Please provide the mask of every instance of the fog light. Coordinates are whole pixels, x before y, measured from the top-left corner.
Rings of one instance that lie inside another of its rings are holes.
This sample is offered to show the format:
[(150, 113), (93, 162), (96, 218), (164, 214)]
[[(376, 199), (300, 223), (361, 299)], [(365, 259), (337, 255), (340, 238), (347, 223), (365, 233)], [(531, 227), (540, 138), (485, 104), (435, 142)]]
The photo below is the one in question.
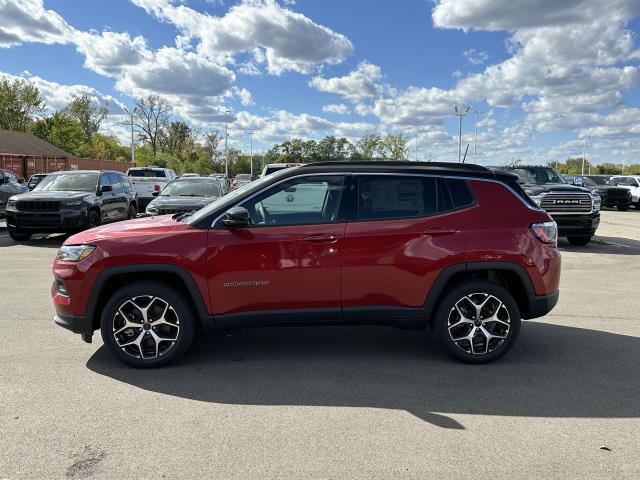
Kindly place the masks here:
[(55, 280), (56, 286), (56, 293), (63, 296), (69, 296), (69, 294), (64, 284), (61, 280), (57, 279)]

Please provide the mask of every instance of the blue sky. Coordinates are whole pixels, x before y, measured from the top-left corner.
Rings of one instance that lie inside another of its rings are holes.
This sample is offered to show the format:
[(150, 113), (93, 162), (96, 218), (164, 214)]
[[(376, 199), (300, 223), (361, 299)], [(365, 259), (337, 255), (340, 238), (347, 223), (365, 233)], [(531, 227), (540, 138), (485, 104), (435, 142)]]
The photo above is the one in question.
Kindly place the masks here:
[[(257, 151), (290, 137), (320, 138), (326, 134), (345, 135), (354, 141), (368, 133), (403, 133), (411, 138), (411, 159), (417, 138), (419, 160), (457, 161), (457, 122), (452, 109), (457, 104), (479, 110), (478, 163), (495, 164), (521, 158), (538, 163), (580, 155), (585, 137), (588, 157), (595, 161), (640, 162), (639, 49), (637, 36), (640, 10), (637, 0), (612, 0), (605, 6), (597, 0), (521, 0), (515, 9), (511, 0), (386, 0), (281, 0), (90, 0), (0, 0), (0, 74), (26, 77), (37, 83), (52, 109), (58, 108), (82, 92), (109, 104), (112, 112), (102, 130), (127, 141), (121, 106), (131, 106), (139, 95), (160, 94), (173, 104), (175, 114), (202, 132), (222, 128), (227, 108), (232, 142), (245, 149), (249, 131), (253, 131)], [(464, 118), (463, 148), (468, 143), (473, 152), (474, 115)]]

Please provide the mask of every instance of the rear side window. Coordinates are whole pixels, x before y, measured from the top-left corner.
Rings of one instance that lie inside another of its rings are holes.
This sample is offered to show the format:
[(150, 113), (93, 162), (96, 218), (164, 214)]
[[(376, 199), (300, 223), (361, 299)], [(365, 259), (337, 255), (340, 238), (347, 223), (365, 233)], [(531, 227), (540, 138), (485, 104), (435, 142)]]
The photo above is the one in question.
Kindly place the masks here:
[(474, 198), (466, 181), (459, 179), (448, 179), (446, 180), (453, 205), (453, 208), (458, 209), (465, 208), (474, 204)]
[(375, 220), (420, 217), (435, 214), (437, 210), (436, 182), (433, 177), (383, 175), (363, 175), (358, 177), (358, 195), (357, 216), (358, 220)]

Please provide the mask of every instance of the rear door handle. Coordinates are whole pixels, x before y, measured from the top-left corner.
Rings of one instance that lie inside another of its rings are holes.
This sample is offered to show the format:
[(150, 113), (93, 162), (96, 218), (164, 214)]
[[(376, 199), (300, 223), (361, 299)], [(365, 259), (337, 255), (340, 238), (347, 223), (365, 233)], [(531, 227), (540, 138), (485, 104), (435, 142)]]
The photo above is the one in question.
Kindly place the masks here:
[(423, 231), (423, 235), (428, 236), (437, 236), (454, 234), (458, 232), (456, 229), (445, 227), (432, 227)]
[(307, 236), (303, 238), (303, 242), (314, 243), (333, 243), (337, 241), (337, 237), (333, 235), (327, 234), (317, 234), (313, 235)]

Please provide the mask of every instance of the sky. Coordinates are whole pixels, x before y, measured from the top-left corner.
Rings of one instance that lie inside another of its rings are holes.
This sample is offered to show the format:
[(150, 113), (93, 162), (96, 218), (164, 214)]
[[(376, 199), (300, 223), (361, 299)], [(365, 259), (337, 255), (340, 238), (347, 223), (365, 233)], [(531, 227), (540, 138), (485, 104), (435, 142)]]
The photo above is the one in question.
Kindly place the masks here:
[(640, 163), (640, 0), (625, 0), (261, 0), (0, 0), (0, 75), (26, 78), (38, 85), (50, 111), (61, 108), (79, 94), (88, 94), (97, 102), (108, 104), (110, 113), (101, 130), (128, 144), (130, 135), (123, 108), (134, 106), (136, 98), (153, 94), (166, 98), (173, 105), (175, 117), (185, 121), (202, 134), (229, 126), (229, 144), (248, 151), (251, 131), (255, 153), (292, 137), (319, 139), (327, 135), (345, 136), (354, 142), (366, 134), (403, 134), (410, 138), (410, 160), (458, 161), (459, 125), (454, 108), (471, 108), (463, 120), (462, 151), (469, 145), (468, 160), (489, 166), (515, 161), (540, 164), (583, 155), (593, 162)]

